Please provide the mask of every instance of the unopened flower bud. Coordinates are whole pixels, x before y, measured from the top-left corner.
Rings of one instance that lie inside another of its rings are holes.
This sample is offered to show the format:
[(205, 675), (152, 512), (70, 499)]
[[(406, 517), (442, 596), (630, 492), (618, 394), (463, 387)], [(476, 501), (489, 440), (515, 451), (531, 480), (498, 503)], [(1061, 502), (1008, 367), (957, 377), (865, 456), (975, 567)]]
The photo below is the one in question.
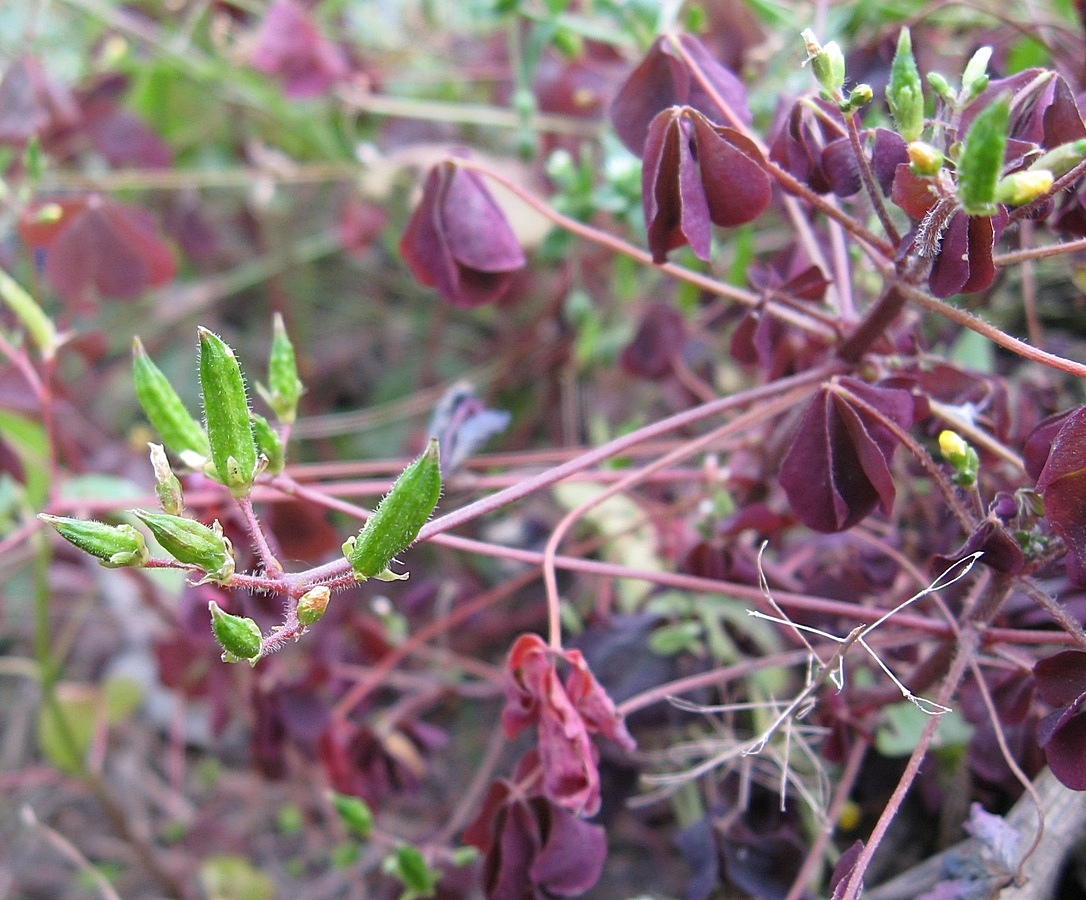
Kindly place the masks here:
[(832, 41), (822, 46), (811, 29), (805, 29), (801, 36), (804, 41), (813, 72), (825, 98), (832, 99), (841, 91), (845, 77), (845, 62), (842, 51), (837, 43)]
[(840, 107), (842, 112), (846, 114), (851, 114), (871, 102), (873, 98), (873, 90), (869, 84), (863, 83), (858, 85), (850, 91), (847, 100)]
[(183, 496), (181, 483), (174, 474), (162, 445), (149, 443), (150, 457), (156, 480), (156, 495), (164, 512), (171, 515), (181, 516), (183, 510)]
[(1032, 169), (1012, 173), (1002, 178), (997, 184), (995, 197), (997, 201), (1014, 206), (1026, 204), (1048, 192), (1054, 183), (1053, 173), (1047, 170), (1039, 169)]
[(941, 454), (954, 469), (955, 473), (953, 479), (955, 483), (965, 487), (970, 487), (975, 484), (979, 470), (979, 457), (975, 450), (955, 432), (948, 430), (943, 430), (939, 435), (938, 440)]
[(251, 619), (230, 614), (223, 611), (214, 600), (210, 600), (209, 607), (212, 619), (212, 631), (223, 650), (222, 659), (225, 662), (249, 661), (251, 666), (259, 659), (262, 642), (262, 635), (258, 625)]
[(130, 525), (124, 524), (114, 526), (106, 523), (42, 514), (37, 517), (52, 525), (61, 537), (81, 550), (97, 558), (103, 566), (111, 568), (122, 567), (142, 567), (149, 558), (143, 535)]
[(175, 559), (183, 564), (197, 566), (205, 572), (205, 577), (198, 583), (213, 582), (226, 584), (234, 574), (235, 562), (230, 541), (225, 537), (218, 521), (210, 528), (192, 519), (163, 513), (153, 513), (138, 509), (132, 511), (151, 531), (161, 546)]
[(282, 441), (279, 434), (262, 415), (252, 412), (251, 417), (252, 432), (258, 451), (266, 461), (265, 465), (268, 472), (273, 475), (278, 474), (282, 471), (285, 465), (285, 455)]
[(328, 605), (331, 592), (329, 587), (324, 585), (318, 585), (307, 592), (299, 599), (297, 607), (297, 616), (300, 623), (305, 626), (312, 625), (323, 617)]
[(906, 149), (913, 173), (922, 176), (932, 176), (937, 174), (942, 168), (944, 161), (944, 156), (937, 148), (923, 141), (913, 141), (908, 144)]

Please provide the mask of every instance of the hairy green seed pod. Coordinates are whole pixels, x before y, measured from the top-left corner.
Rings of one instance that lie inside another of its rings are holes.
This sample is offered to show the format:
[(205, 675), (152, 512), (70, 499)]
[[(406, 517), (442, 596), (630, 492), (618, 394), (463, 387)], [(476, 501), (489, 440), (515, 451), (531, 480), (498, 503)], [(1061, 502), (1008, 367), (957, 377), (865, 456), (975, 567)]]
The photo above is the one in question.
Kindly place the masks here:
[(911, 35), (908, 28), (901, 28), (896, 51), (891, 66), (890, 78), (886, 91), (886, 99), (899, 133), (906, 142), (917, 141), (922, 134), (924, 123), (924, 105), (923, 86), (913, 53), (911, 43)]
[(331, 593), (330, 588), (324, 585), (318, 585), (307, 592), (299, 599), (297, 607), (297, 616), (300, 623), (305, 626), (312, 625), (323, 617), (328, 605)]
[(223, 649), (222, 661), (229, 662), (249, 661), (251, 666), (259, 659), (262, 642), (262, 635), (258, 625), (252, 619), (229, 614), (223, 611), (214, 600), (210, 600), (209, 607), (212, 619), (212, 630), (217, 640)]
[(1003, 94), (978, 114), (966, 134), (957, 167), (957, 195), (965, 212), (971, 215), (991, 215), (995, 210), (996, 189), (1003, 166), (1010, 112), (1010, 101), (1008, 95)]
[(303, 386), (298, 376), (295, 354), (293, 346), (287, 334), (281, 314), (275, 313), (273, 320), (273, 334), (269, 357), (269, 368), (268, 387), (257, 385), (257, 390), (276, 414), (280, 422), (288, 424), (295, 422), (298, 402), (303, 391)]
[(212, 458), (219, 480), (226, 485), (234, 496), (241, 497), (248, 494), (257, 470), (257, 451), (250, 422), (250, 410), (244, 380), (237, 360), (231, 348), (216, 335), (201, 326), (199, 330), (200, 347), (199, 370), (207, 434)]
[(408, 577), (393, 573), (387, 568), (397, 554), (411, 545), (430, 516), (440, 496), (442, 486), (439, 461), (440, 456), (438, 441), (432, 438), (424, 453), (404, 470), (363, 528), (357, 538), (353, 536), (343, 545), (343, 551), (359, 581), (374, 577), (383, 580), (392, 580)]
[(1062, 144), (1044, 154), (1030, 165), (1030, 170), (1043, 170), (1050, 171), (1055, 179), (1065, 174), (1083, 161), (1086, 156), (1086, 139), (1080, 139)]
[(149, 558), (143, 535), (130, 525), (124, 524), (115, 526), (92, 520), (82, 520), (39, 513), (38, 518), (52, 525), (61, 537), (81, 550), (97, 558), (104, 567), (143, 567)]
[(283, 444), (279, 434), (264, 417), (254, 411), (251, 415), (251, 424), (253, 436), (259, 453), (267, 460), (266, 470), (273, 475), (281, 473), (285, 465), (285, 458)]
[(230, 542), (225, 536), (218, 521), (210, 528), (192, 519), (163, 513), (155, 513), (138, 509), (130, 511), (150, 529), (161, 546), (175, 559), (183, 564), (197, 566), (205, 572), (205, 577), (198, 583), (213, 582), (226, 584), (235, 572), (235, 563)]
[(208, 438), (200, 424), (193, 418), (166, 377), (146, 352), (139, 338), (135, 337), (133, 341), (133, 371), (135, 392), (147, 418), (158, 433), (166, 447), (181, 458), (191, 454), (205, 460), (210, 454)]

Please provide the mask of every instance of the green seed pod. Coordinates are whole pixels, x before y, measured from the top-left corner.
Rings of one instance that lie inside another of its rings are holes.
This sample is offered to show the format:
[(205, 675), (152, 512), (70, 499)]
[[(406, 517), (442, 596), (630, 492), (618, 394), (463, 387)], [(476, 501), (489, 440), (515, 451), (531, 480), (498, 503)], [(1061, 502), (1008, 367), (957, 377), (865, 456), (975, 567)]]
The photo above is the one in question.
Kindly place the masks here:
[(39, 514), (38, 518), (52, 525), (63, 538), (81, 550), (97, 558), (104, 567), (143, 567), (149, 558), (143, 535), (130, 525), (125, 524), (114, 526), (102, 522)]
[(156, 480), (156, 494), (164, 512), (171, 515), (181, 516), (183, 510), (183, 499), (182, 486), (173, 472), (162, 445), (149, 443), (150, 457)]
[(267, 471), (273, 475), (282, 472), (285, 464), (284, 448), (279, 434), (262, 415), (252, 412), (251, 417), (252, 432), (259, 453), (267, 460)]
[(281, 314), (275, 313), (273, 320), (273, 335), (269, 358), (269, 387), (258, 385), (257, 390), (276, 414), (280, 422), (288, 424), (295, 422), (298, 402), (303, 391), (303, 385), (298, 376), (295, 354), (293, 346), (287, 334)]
[(1086, 139), (1080, 139), (1059, 145), (1043, 155), (1030, 165), (1030, 170), (1043, 170), (1050, 171), (1054, 178), (1059, 178), (1081, 163), (1086, 157)]
[(923, 86), (912, 50), (910, 30), (902, 27), (892, 64), (889, 83), (886, 90), (886, 99), (899, 133), (906, 142), (917, 141), (922, 134), (924, 125), (924, 105)]
[(237, 360), (231, 348), (210, 331), (201, 327), (199, 331), (200, 344), (199, 371), (206, 427), (213, 463), (220, 479), (237, 498), (248, 494), (257, 470), (257, 451), (250, 422), (250, 410), (244, 380)]
[(349, 538), (342, 548), (358, 580), (364, 580), (373, 577), (383, 580), (394, 580), (408, 577), (392, 573), (388, 567), (398, 553), (410, 546), (433, 511), (441, 492), (440, 455), (438, 441), (432, 438), (424, 453), (404, 470), (363, 528), (358, 536)]
[(252, 619), (229, 614), (222, 611), (215, 601), (211, 600), (208, 607), (212, 618), (212, 630), (217, 640), (223, 649), (222, 660), (230, 663), (248, 660), (253, 667), (260, 657), (262, 634), (257, 624)]
[(965, 212), (971, 215), (991, 215), (995, 210), (996, 188), (1003, 165), (1010, 111), (1010, 103), (1008, 95), (1002, 95), (978, 114), (965, 136), (957, 169), (957, 195)]
[(371, 808), (360, 798), (329, 790), (328, 795), (336, 811), (345, 827), (356, 837), (364, 840), (369, 837), (373, 826), (373, 814)]
[(183, 564), (197, 566), (205, 572), (205, 577), (198, 583), (213, 582), (226, 584), (235, 572), (235, 563), (230, 542), (223, 534), (221, 526), (217, 520), (211, 528), (191, 519), (164, 513), (154, 513), (138, 509), (130, 511), (150, 529), (161, 546), (175, 559)]
[(322, 618), (327, 608), (331, 593), (330, 588), (324, 585), (318, 585), (307, 592), (299, 599), (297, 607), (297, 616), (300, 623), (305, 626), (310, 626)]
[(146, 352), (139, 338), (135, 337), (133, 341), (133, 372), (136, 395), (149, 421), (159, 434), (167, 448), (180, 457), (192, 454), (205, 460), (210, 454), (208, 438), (200, 424), (193, 418), (168, 380)]

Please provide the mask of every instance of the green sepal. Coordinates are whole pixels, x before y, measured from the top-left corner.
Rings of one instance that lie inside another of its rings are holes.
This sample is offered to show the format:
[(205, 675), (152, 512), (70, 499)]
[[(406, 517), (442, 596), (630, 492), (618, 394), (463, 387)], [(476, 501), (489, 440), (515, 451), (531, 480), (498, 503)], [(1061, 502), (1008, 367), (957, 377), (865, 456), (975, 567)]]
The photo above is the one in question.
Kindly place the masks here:
[(163, 511), (168, 514), (180, 516), (183, 512), (184, 503), (181, 483), (173, 472), (162, 445), (149, 443), (150, 457), (156, 480), (155, 492)]
[(149, 558), (144, 536), (129, 524), (112, 525), (92, 520), (86, 520), (43, 514), (37, 517), (52, 525), (59, 535), (81, 550), (98, 559), (103, 566), (110, 568), (144, 566)]
[(223, 611), (214, 600), (210, 600), (209, 607), (212, 619), (212, 632), (223, 649), (222, 660), (231, 663), (246, 660), (253, 666), (260, 657), (262, 635), (259, 626), (251, 619), (230, 614)]
[(1008, 95), (1002, 95), (978, 114), (966, 134), (957, 166), (957, 195), (965, 212), (971, 215), (989, 215), (995, 212), (996, 189), (1003, 166), (1010, 112), (1010, 103)]
[(388, 569), (397, 554), (413, 543), (422, 527), (430, 517), (441, 494), (440, 452), (437, 439), (431, 439), (424, 453), (404, 470), (357, 536), (349, 538), (343, 545), (343, 553), (350, 563), (357, 579), (363, 580), (373, 577), (382, 580), (390, 580), (402, 578)]
[(294, 348), (287, 334), (281, 314), (275, 313), (273, 320), (273, 334), (269, 357), (269, 368), (268, 387), (257, 384), (257, 390), (275, 413), (281, 423), (286, 424), (293, 423), (296, 418), (298, 402), (303, 391), (303, 385), (298, 375)]
[(248, 495), (257, 472), (258, 454), (250, 420), (250, 409), (244, 379), (232, 349), (216, 335), (200, 326), (199, 374), (203, 401), (205, 422), (212, 460), (220, 481), (226, 485), (234, 496), (240, 497)]
[(923, 85), (912, 50), (910, 30), (904, 27), (900, 31), (896, 52), (891, 65), (890, 77), (886, 92), (886, 99), (898, 131), (902, 138), (907, 142), (918, 140), (923, 132), (924, 122), (924, 104)]
[(214, 582), (224, 584), (234, 575), (235, 562), (230, 541), (224, 536), (220, 523), (216, 520), (211, 528), (192, 519), (163, 513), (155, 513), (135, 508), (131, 512), (149, 528), (161, 546), (176, 560), (186, 565), (197, 566), (205, 572), (205, 577), (197, 583)]
[(251, 412), (251, 428), (258, 452), (265, 458), (267, 471), (272, 475), (279, 474), (285, 466), (285, 457), (283, 444), (279, 434), (270, 424), (267, 419), (256, 412)]
[(135, 392), (147, 418), (158, 433), (166, 447), (179, 457), (195, 456), (205, 460), (210, 454), (208, 438), (200, 424), (194, 419), (164, 374), (151, 359), (137, 336), (133, 340), (133, 371)]

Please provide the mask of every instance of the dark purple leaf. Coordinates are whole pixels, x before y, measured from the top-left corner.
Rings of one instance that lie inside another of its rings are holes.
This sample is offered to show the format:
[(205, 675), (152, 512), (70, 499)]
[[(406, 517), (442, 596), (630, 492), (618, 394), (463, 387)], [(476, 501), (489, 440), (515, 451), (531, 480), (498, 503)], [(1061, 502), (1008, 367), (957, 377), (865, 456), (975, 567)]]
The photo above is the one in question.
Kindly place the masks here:
[(135, 115), (114, 105), (107, 114), (88, 118), (85, 127), (85, 132), (98, 151), (112, 167), (132, 167), (152, 169), (167, 169), (173, 164), (173, 155), (169, 146)]
[(953, 214), (942, 236), (929, 279), (929, 287), (937, 297), (947, 297), (957, 293), (972, 293), (987, 289), (995, 279), (996, 269), (993, 260), (994, 245), (1009, 220), (1008, 213), (1001, 207), (996, 216), (969, 216), (961, 209)]
[(893, 131), (883, 128), (877, 128), (874, 132), (874, 138), (871, 161), (873, 173), (884, 194), (890, 196), (898, 166), (908, 163), (906, 143), (900, 135)]
[(620, 139), (635, 155), (642, 156), (650, 123), (662, 111), (673, 106), (687, 106), (699, 111), (714, 121), (723, 121), (722, 112), (696, 81), (670, 41), (677, 40), (705, 74), (716, 91), (743, 123), (749, 123), (751, 118), (746, 101), (746, 91), (738, 77), (714, 60), (701, 43), (694, 36), (683, 35), (663, 35), (655, 41), (640, 64), (633, 71), (619, 90), (611, 106), (611, 120)]
[(864, 848), (863, 840), (856, 840), (840, 857), (835, 865), (830, 879), (829, 886), (833, 900), (838, 900), (843, 896), (855, 867)]
[(1027, 439), (1023, 451), (1023, 460), (1028, 474), (1035, 482), (1039, 479), (1048, 459), (1053, 442), (1066, 421), (1073, 414), (1082, 412), (1086, 408), (1080, 407), (1075, 409), (1067, 410), (1046, 417), (1035, 427)]
[(952, 555), (937, 555), (934, 559), (935, 567), (941, 571), (977, 552), (982, 552), (981, 562), (1000, 574), (1018, 574), (1025, 564), (1025, 556), (1019, 544), (1000, 521), (990, 518), (984, 518), (976, 527), (962, 546)]
[(469, 307), (497, 301), (509, 289), (514, 272), (525, 264), (524, 254), (504, 215), (477, 174), (464, 170), (450, 160), (433, 167), (426, 180), (421, 200), (413, 212), (400, 241), (400, 252), (411, 271), (421, 284), (434, 287), (454, 305)]
[(1037, 490), (1044, 498), (1045, 514), (1055, 530), (1063, 539), (1076, 562), (1078, 571), (1082, 572), (1086, 564), (1086, 407), (1080, 407), (1067, 417), (1053, 441), (1050, 453), (1037, 482)]
[(1053, 712), (1038, 724), (1038, 741), (1044, 750), (1050, 769), (1060, 782), (1073, 790), (1086, 791), (1086, 712), (1079, 711), (1076, 715), (1067, 710)]
[(624, 348), (620, 357), (620, 363), (624, 371), (632, 375), (653, 379), (662, 378), (671, 372), (673, 361), (681, 350), (686, 337), (683, 316), (671, 305), (663, 302), (653, 304), (646, 312), (631, 343)]
[(662, 263), (670, 250), (688, 244), (699, 258), (709, 260), (711, 237), (710, 222), (722, 226), (734, 226), (756, 219), (768, 205), (771, 198), (771, 182), (761, 164), (757, 148), (736, 130), (715, 126), (696, 110), (688, 107), (670, 107), (653, 119), (645, 142), (642, 176), (642, 194), (649, 245), (655, 262)]
[(536, 801), (537, 807), (545, 802), (545, 843), (530, 867), (529, 874), (532, 882), (552, 894), (560, 896), (579, 896), (593, 887), (600, 878), (607, 855), (607, 839), (604, 827), (586, 822), (561, 807), (546, 801)]
[(833, 193), (840, 197), (851, 197), (862, 189), (861, 167), (849, 138), (843, 137), (826, 144), (821, 153), (821, 166)]
[(79, 108), (71, 92), (50, 79), (37, 59), (31, 56), (23, 56), (13, 60), (6, 69), (0, 82), (0, 145), (22, 146), (34, 135), (39, 135), (48, 130), (72, 128), (80, 119)]
[(1086, 692), (1086, 652), (1077, 650), (1066, 650), (1055, 654), (1036, 663), (1033, 670), (1038, 693), (1045, 702), (1053, 706), (1067, 706), (1080, 701)]
[(322, 36), (305, 9), (294, 0), (276, 0), (266, 13), (256, 34), (249, 58), (250, 64), (263, 73), (281, 79), (285, 96), (290, 99), (302, 99), (314, 97), (324, 93), (349, 73), (348, 60), (340, 48)]
[[(811, 399), (781, 466), (780, 481), (797, 516), (810, 528), (824, 532), (834, 532), (848, 529), (864, 518), (879, 504), (889, 514), (895, 493), (889, 465), (897, 440), (892, 431), (870, 413), (851, 402), (832, 386), (826, 386)], [(901, 389), (870, 386), (850, 378), (841, 378), (838, 383), (904, 429), (912, 425), (916, 405), (910, 393)]]
[(675, 840), (678, 849), (691, 870), (691, 874), (686, 883), (685, 896), (687, 900), (707, 900), (718, 885), (720, 864), (715, 837), (715, 830), (711, 819), (704, 817), (680, 831)]

